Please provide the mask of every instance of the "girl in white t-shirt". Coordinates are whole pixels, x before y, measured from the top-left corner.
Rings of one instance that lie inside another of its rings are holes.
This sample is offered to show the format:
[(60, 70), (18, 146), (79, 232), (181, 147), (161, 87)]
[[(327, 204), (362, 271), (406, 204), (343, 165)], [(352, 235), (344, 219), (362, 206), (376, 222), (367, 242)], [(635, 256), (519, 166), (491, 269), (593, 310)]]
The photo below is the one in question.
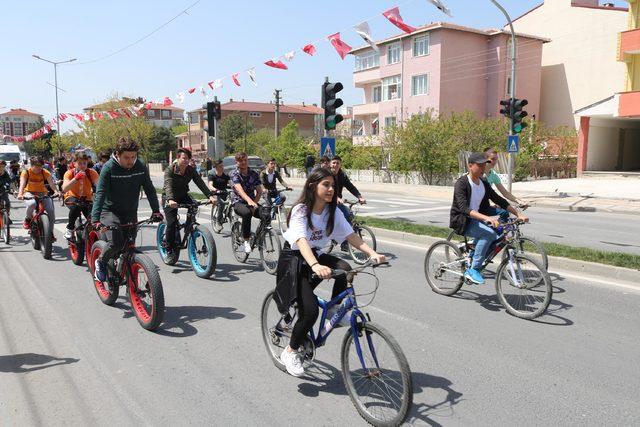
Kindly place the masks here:
[[(330, 278), (332, 269), (350, 270), (350, 264), (332, 255), (320, 252), (332, 239), (340, 243), (346, 239), (351, 245), (370, 256), (375, 263), (384, 262), (385, 257), (375, 252), (356, 234), (342, 213), (337, 208), (337, 195), (333, 176), (328, 169), (318, 168), (312, 172), (306, 181), (300, 197), (291, 211), (288, 220), (288, 228), (283, 236), (293, 256), (305, 262), (299, 270), (297, 296), (299, 318), (293, 328), (290, 343), (281, 354), (281, 360), (291, 375), (298, 376), (303, 374), (302, 358), (297, 351), (318, 318), (319, 310), (316, 297), (313, 291), (322, 280)], [(347, 288), (346, 277), (335, 278), (332, 295), (333, 299)], [(311, 279), (311, 272), (316, 274), (320, 279)]]

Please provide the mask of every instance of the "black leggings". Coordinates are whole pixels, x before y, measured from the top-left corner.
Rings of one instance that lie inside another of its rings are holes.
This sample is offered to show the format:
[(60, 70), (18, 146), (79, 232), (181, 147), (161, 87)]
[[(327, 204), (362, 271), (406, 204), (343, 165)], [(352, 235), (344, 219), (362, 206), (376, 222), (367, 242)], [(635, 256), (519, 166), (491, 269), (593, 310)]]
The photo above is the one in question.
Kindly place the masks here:
[[(316, 296), (313, 291), (321, 283), (322, 279), (310, 279), (310, 268), (305, 264), (301, 271), (301, 276), (299, 282), (298, 296), (297, 300), (298, 306), (298, 319), (293, 329), (289, 345), (293, 350), (297, 350), (303, 342), (307, 334), (313, 327), (319, 315), (319, 308)], [(350, 265), (345, 261), (329, 254), (323, 254), (318, 257), (318, 262), (322, 265), (334, 269), (351, 270)], [(331, 298), (333, 299), (341, 293), (346, 290), (347, 284), (346, 277), (342, 276), (335, 279)]]
[(78, 203), (81, 201), (77, 198), (73, 197), (68, 197), (65, 201), (69, 210), (67, 229), (72, 231), (75, 227), (75, 223), (78, 218), (80, 218), (81, 213), (85, 218), (85, 219), (89, 219), (90, 217), (92, 207), (89, 205), (80, 206), (74, 203)]
[[(171, 208), (165, 205), (165, 198), (163, 195), (162, 200), (162, 204), (164, 207), (164, 212), (166, 223), (165, 239), (168, 247), (170, 248), (174, 248), (178, 242), (176, 242), (176, 232), (178, 224), (178, 208)], [(190, 197), (188, 196), (184, 198), (179, 200), (173, 200), (179, 204), (193, 204), (196, 202)]]
[(251, 234), (251, 220), (252, 216), (259, 219), (259, 209), (251, 209), (246, 202), (236, 202), (234, 205), (234, 210), (238, 216), (242, 217), (242, 234), (245, 239), (250, 238)]

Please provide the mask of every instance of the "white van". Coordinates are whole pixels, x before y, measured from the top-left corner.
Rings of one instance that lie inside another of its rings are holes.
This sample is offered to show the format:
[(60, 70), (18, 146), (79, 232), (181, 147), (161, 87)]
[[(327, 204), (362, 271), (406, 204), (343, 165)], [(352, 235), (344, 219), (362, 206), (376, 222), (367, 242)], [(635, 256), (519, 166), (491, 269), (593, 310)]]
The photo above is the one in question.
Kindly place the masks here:
[(23, 160), (22, 159), (23, 154), (20, 150), (18, 146), (14, 144), (0, 144), (0, 160), (5, 160), (8, 165), (13, 159), (19, 162)]

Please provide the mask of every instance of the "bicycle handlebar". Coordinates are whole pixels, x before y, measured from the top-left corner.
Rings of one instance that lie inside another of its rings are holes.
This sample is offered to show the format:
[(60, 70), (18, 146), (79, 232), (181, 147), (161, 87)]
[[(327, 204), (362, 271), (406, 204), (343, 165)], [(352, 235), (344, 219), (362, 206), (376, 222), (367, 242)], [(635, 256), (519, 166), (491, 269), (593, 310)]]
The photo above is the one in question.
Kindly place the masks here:
[(116, 230), (122, 228), (138, 227), (145, 224), (148, 224), (156, 222), (160, 222), (161, 221), (155, 218), (149, 218), (144, 220), (136, 222), (124, 224), (106, 226), (104, 223), (100, 229), (111, 230)]
[[(212, 204), (212, 203), (209, 199), (202, 201), (195, 201), (195, 203), (178, 204), (176, 208), (176, 209), (181, 208), (191, 208), (197, 206), (201, 206), (205, 205)], [(164, 207), (168, 207), (168, 203), (165, 203)]]
[(23, 196), (23, 199), (21, 200), (35, 200), (42, 199), (46, 198), (55, 199), (59, 197), (59, 195), (55, 195), (51, 196), (49, 195), (45, 195), (43, 196)]
[[(374, 263), (369, 259), (365, 264), (359, 267), (349, 270), (336, 269), (332, 269), (331, 278), (336, 278), (341, 276), (345, 276), (349, 274), (354, 275), (354, 276), (366, 269), (370, 267), (375, 269), (376, 268), (385, 265), (389, 265), (389, 262), (387, 261), (380, 263)], [(315, 279), (321, 278), (316, 274), (312, 272), (312, 278)]]

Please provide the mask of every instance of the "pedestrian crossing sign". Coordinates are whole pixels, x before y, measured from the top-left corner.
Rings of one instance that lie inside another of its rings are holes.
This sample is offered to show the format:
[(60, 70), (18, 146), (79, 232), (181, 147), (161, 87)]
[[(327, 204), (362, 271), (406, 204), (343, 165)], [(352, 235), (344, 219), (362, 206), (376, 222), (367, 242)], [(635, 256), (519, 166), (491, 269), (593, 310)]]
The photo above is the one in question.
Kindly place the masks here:
[(335, 157), (336, 153), (336, 142), (335, 138), (329, 137), (321, 137), (321, 142), (320, 157), (325, 156), (331, 159), (331, 158)]
[(507, 151), (511, 153), (517, 153), (519, 150), (519, 135), (510, 135), (508, 138)]

